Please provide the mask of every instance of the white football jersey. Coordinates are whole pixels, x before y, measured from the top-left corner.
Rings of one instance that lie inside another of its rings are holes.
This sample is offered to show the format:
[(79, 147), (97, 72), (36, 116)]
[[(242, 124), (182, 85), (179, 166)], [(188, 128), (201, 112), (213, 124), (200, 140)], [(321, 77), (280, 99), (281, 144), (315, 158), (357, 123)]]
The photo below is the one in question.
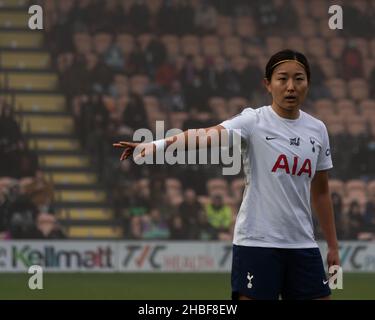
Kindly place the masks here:
[(242, 203), (238, 213), (234, 233), (233, 243), (237, 245), (265, 247), (290, 248), (307, 248), (318, 247), (314, 236), (312, 215), (310, 203), (310, 185), (316, 171), (325, 170), (332, 168), (332, 163), (327, 130), (323, 122), (300, 110), (299, 118), (294, 120), (282, 118), (269, 105), (257, 109), (247, 108), (238, 115), (220, 124), (227, 129), (235, 131), (240, 130), (242, 145), (243, 167), (246, 178), (246, 184)]

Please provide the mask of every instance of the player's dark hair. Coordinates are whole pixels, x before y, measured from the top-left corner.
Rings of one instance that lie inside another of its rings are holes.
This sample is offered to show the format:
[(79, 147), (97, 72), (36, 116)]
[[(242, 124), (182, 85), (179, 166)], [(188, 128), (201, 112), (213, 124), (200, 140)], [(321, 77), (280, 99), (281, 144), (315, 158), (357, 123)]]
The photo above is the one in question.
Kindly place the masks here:
[(269, 60), (266, 66), (265, 73), (265, 78), (269, 81), (271, 81), (271, 79), (273, 72), (277, 65), (281, 64), (280, 63), (292, 60), (296, 61), (304, 67), (307, 77), (308, 82), (310, 82), (310, 67), (307, 58), (302, 53), (288, 49), (285, 49), (274, 54)]

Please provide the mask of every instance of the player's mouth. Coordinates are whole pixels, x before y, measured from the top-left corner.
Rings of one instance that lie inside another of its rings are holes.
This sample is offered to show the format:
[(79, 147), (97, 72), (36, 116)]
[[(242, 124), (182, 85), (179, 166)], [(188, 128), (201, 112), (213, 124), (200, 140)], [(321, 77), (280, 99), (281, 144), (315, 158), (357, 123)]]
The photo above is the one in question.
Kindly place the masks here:
[(295, 96), (286, 96), (284, 99), (288, 102), (292, 103), (297, 101), (297, 97)]

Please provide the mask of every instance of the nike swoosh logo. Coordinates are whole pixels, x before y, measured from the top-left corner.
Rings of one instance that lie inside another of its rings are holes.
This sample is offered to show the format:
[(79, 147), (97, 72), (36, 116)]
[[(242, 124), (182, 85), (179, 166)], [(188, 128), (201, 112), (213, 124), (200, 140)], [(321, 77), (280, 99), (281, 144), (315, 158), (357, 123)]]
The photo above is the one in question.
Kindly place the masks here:
[(272, 140), (277, 138), (275, 137), (270, 137), (266, 136), (266, 140)]
[(326, 285), (329, 281), (330, 280), (323, 280), (323, 284)]

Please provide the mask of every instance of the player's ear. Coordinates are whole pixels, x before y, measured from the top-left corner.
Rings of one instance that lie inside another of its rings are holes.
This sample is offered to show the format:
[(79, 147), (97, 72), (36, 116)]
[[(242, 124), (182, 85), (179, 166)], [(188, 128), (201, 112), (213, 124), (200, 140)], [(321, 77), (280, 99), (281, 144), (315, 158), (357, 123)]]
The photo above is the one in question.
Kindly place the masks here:
[(270, 82), (267, 78), (264, 78), (263, 81), (263, 83), (269, 93), (271, 93)]

